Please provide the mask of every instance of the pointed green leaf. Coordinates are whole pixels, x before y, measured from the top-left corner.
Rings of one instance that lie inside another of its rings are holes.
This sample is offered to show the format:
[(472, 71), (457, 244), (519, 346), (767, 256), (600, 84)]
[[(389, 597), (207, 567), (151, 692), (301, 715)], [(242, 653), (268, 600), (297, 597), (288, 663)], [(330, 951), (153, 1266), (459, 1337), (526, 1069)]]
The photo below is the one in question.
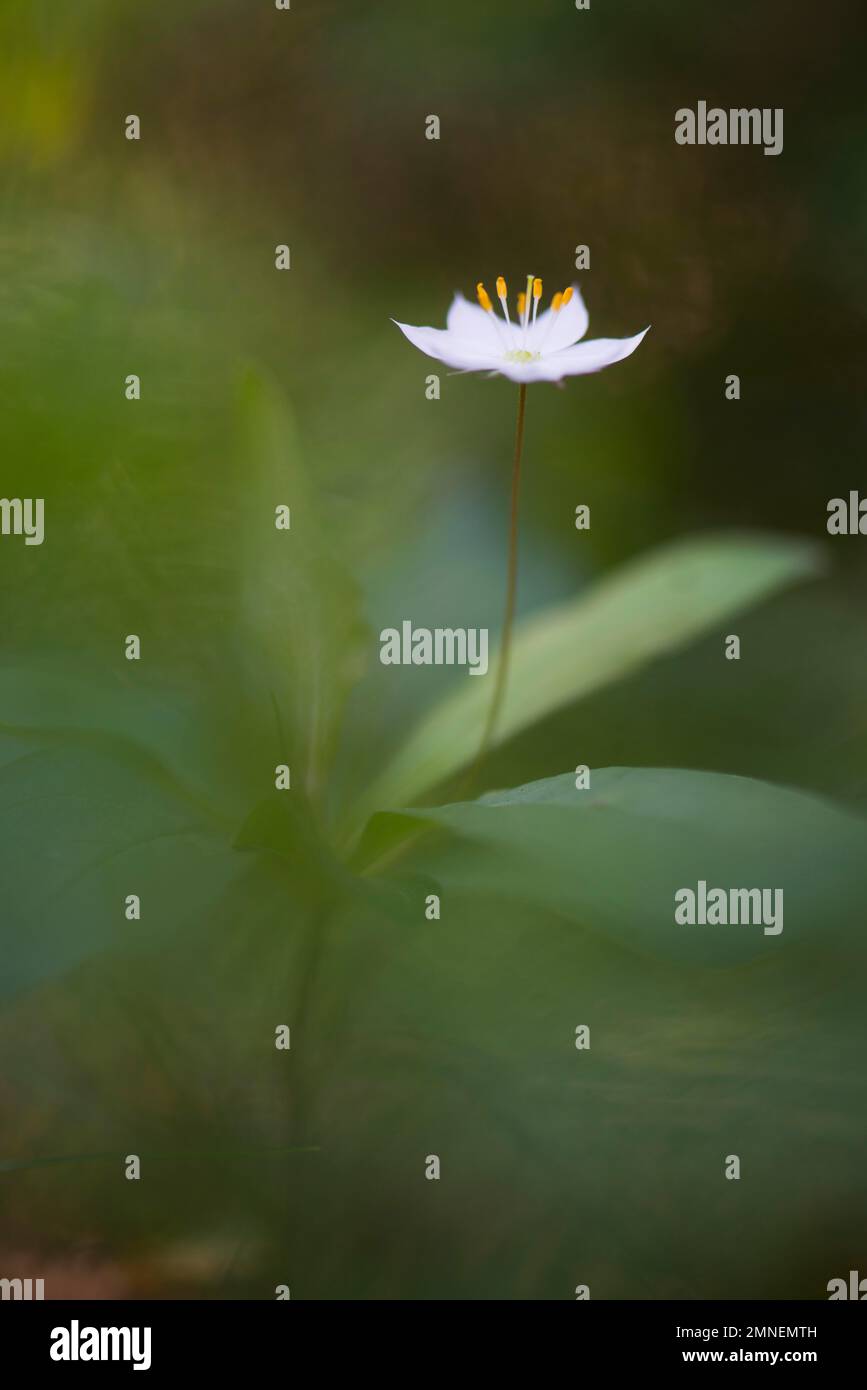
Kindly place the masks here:
[[(799, 942), (844, 936), (858, 928), (851, 905), (867, 896), (867, 823), (812, 795), (746, 778), (699, 771), (609, 768), (591, 772), (591, 789), (578, 790), (571, 774), (483, 797), (479, 801), (400, 813), (402, 817), (449, 832), (449, 841), (436, 843), (423, 856), (424, 865), (449, 888), (508, 897), (511, 901), (558, 911), (581, 927), (608, 936), (640, 952), (701, 964), (734, 964), (767, 952), (789, 951)], [(699, 898), (701, 882), (709, 890), (770, 890), (767, 915), (758, 922), (686, 925), (675, 921), (676, 892), (689, 888)]]
[[(241, 397), (242, 451), (237, 500), (241, 529), (242, 594), (239, 649), (248, 668), (251, 687), (259, 690), (264, 718), (277, 720), (286, 758), (300, 762), (306, 792), (315, 795), (334, 742), (345, 696), (362, 671), (367, 642), (355, 584), (342, 569), (334, 546), (326, 542), (314, 490), (304, 468), (290, 410), (276, 387), (251, 371), (244, 380)], [(289, 529), (277, 529), (277, 508), (288, 508)]]
[[(728, 535), (680, 541), (642, 557), (569, 602), (526, 619), (516, 630), (507, 689), (495, 741), (502, 742), (559, 708), (580, 699), (705, 633), (728, 622), (736, 613), (817, 572), (819, 554), (814, 546), (801, 541), (754, 535)], [(360, 821), (380, 809), (409, 803), (454, 774), (473, 758), (478, 745), (496, 671), (496, 653), (492, 653), (487, 676), (465, 679), (421, 723), (368, 790), (358, 810)]]

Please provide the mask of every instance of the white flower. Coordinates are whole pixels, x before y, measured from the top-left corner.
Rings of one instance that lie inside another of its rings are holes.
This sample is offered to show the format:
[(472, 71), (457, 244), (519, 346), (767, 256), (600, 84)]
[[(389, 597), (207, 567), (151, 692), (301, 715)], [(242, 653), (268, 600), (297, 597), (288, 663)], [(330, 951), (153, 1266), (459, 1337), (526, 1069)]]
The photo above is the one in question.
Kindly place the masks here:
[(458, 292), (449, 310), (446, 328), (416, 327), (394, 321), (409, 340), (424, 353), (459, 371), (484, 371), (505, 376), (521, 384), (536, 381), (560, 382), (564, 377), (595, 372), (629, 356), (638, 347), (648, 329), (631, 338), (582, 340), (590, 320), (577, 285), (554, 297), (550, 308), (538, 313), (543, 284), (538, 278), (528, 277), (527, 290), (518, 295), (518, 313), (514, 321), (509, 314), (506, 284), (501, 276), (497, 281), (497, 294), (504, 313), (502, 320), (494, 311), (491, 300), (481, 283), (477, 288), (479, 305), (470, 303)]

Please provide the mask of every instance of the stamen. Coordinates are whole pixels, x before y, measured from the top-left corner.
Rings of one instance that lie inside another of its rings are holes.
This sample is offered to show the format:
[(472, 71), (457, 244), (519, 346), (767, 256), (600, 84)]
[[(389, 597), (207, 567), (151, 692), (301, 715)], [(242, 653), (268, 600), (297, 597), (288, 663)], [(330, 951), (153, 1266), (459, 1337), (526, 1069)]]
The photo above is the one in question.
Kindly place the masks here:
[(530, 306), (533, 290), (534, 276), (530, 275), (527, 278), (521, 326), (522, 332), (521, 346), (524, 348), (526, 341), (526, 335), (529, 318)]
[(527, 277), (526, 291), (522, 297), (524, 304), (522, 319), (522, 327), (526, 328), (529, 317), (529, 308), (532, 295), (534, 277), (531, 275)]
[(551, 307), (554, 313), (558, 312), (562, 305), (563, 299), (563, 295), (561, 292), (557, 292), (553, 297)]
[(561, 305), (561, 308), (566, 306), (571, 301), (574, 292), (572, 286), (569, 286), (563, 293)]
[(533, 280), (533, 322), (535, 325), (538, 310), (538, 306), (542, 293), (542, 280), (538, 277)]
[[(495, 314), (492, 302), (482, 282), (478, 282), (476, 289), (479, 303), (485, 312), (491, 315), (496, 333), (504, 352), (508, 352), (510, 346), (508, 335), (504, 335), (502, 329), (502, 323)], [(499, 276), (497, 283), (498, 294), (500, 285), (506, 283)]]
[(526, 301), (526, 294), (522, 291), (518, 293), (518, 318), (521, 323), (523, 319)]
[(507, 297), (507, 285), (503, 276), (498, 276), (496, 284), (497, 294), (502, 307), (507, 324), (510, 324), (510, 320)]

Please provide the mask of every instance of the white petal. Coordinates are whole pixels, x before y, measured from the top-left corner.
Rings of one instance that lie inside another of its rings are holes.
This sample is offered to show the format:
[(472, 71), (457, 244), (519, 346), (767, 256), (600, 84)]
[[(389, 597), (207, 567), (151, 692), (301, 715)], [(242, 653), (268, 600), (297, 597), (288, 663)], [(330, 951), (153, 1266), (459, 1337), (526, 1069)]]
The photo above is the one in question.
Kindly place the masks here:
[(573, 294), (568, 304), (556, 312), (549, 308), (537, 317), (536, 323), (529, 329), (527, 346), (530, 350), (544, 351), (545, 355), (573, 345), (583, 337), (589, 325), (589, 316), (578, 286), (572, 285)]
[(540, 368), (539, 375), (531, 379), (556, 381), (572, 375), (593, 373), (624, 359), (635, 351), (650, 328), (630, 338), (620, 339), (595, 339), (566, 348), (553, 354), (546, 353), (540, 362), (527, 365)]
[(407, 325), (393, 320), (409, 341), (424, 353), (458, 370), (498, 370), (503, 353), (498, 343), (496, 352), (476, 343), (469, 343), (461, 337), (447, 329), (443, 330), (430, 327), (419, 327)]
[(489, 350), (502, 355), (503, 349), (502, 344), (506, 340), (507, 326), (504, 319), (497, 321), (493, 313), (489, 313), (476, 304), (471, 303), (461, 294), (457, 292), (447, 315), (447, 329), (458, 338), (462, 339), (469, 350)]

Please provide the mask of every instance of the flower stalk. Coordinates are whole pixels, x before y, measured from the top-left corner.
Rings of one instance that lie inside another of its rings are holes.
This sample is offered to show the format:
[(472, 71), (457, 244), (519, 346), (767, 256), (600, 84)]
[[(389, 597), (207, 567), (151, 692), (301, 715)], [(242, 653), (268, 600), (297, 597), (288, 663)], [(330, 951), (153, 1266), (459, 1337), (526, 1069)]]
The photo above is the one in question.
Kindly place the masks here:
[(518, 553), (518, 519), (521, 463), (523, 448), (527, 387), (523, 382), (519, 385), (511, 487), (506, 594), (500, 647), (494, 689), (473, 770), (484, 760), (495, 732), (507, 684), (516, 604)]

